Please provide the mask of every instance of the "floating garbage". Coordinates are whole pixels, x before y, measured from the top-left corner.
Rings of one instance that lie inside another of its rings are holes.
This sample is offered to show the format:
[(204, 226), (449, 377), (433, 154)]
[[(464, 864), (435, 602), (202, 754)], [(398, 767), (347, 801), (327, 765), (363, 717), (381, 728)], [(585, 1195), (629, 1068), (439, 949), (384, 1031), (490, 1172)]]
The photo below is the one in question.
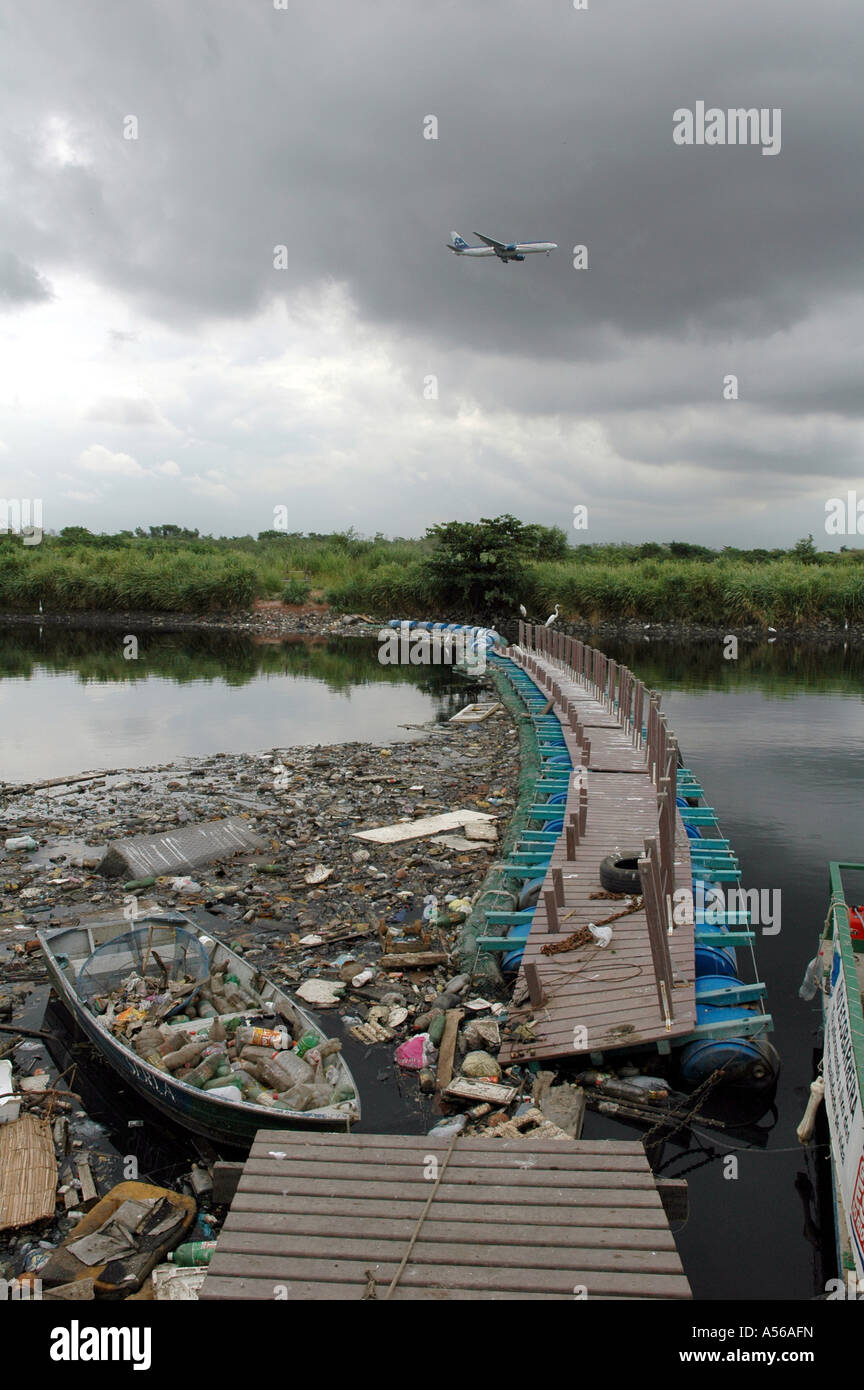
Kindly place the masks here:
[(461, 1069), (461, 1075), (476, 1079), (486, 1078), (496, 1080), (500, 1077), (501, 1069), (498, 1060), (488, 1052), (484, 1050), (478, 1050), (467, 1053), (462, 1062)]
[(395, 1059), (398, 1065), (404, 1069), (420, 1071), (435, 1056), (435, 1049), (428, 1033), (418, 1033), (398, 1046), (395, 1053)]
[(310, 885), (317, 885), (327, 881), (333, 875), (333, 868), (318, 864), (310, 871), (304, 875), (304, 881)]
[(303, 982), (296, 991), (297, 995), (306, 1002), (322, 1008), (333, 1007), (338, 1003), (345, 990), (346, 986), (344, 982), (330, 981), (317, 978), (312, 978)]

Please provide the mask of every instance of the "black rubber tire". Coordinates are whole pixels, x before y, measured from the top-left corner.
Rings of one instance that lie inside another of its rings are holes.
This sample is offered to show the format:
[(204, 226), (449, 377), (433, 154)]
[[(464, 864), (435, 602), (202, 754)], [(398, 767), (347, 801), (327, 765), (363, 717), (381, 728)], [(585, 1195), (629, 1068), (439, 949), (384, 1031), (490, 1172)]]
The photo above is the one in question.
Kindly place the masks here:
[(641, 855), (636, 851), (629, 853), (625, 851), (619, 854), (605, 856), (599, 867), (599, 876), (602, 887), (607, 891), (619, 893), (641, 893), (641, 879), (639, 874), (637, 861)]

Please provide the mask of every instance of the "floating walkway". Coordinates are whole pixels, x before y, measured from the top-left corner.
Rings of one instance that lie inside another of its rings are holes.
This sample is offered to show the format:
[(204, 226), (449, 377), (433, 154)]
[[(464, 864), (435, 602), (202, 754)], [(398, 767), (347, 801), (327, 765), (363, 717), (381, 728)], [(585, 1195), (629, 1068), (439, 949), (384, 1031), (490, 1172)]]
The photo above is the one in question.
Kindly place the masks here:
[[(745, 985), (735, 977), (734, 947), (752, 942), (752, 932), (729, 930), (748, 925), (748, 912), (726, 912), (724, 904), (707, 916), (699, 894), (702, 884), (739, 883), (739, 866), (726, 840), (701, 835), (718, 829), (712, 808), (696, 806), (702, 789), (678, 762), (678, 748), (659, 709), (659, 699), (627, 670), (573, 637), (521, 624), (519, 644), (492, 658), (522, 698), (537, 735), (541, 765), (526, 828), (501, 869), (516, 892), (539, 888), (536, 907), (509, 912), (488, 911), (479, 948), (502, 953), (505, 963), (522, 954), (501, 1060), (504, 1065), (586, 1054), (598, 1064), (609, 1051), (650, 1046), (663, 1054), (683, 1045), (735, 1036), (735, 1053), (748, 1052), (747, 1037), (770, 1030), (771, 1021), (758, 1004), (764, 985)], [(642, 902), (638, 910), (603, 893), (599, 874), (600, 862), (610, 854), (638, 860)], [(717, 974), (697, 985), (696, 945), (726, 957)], [(611, 926), (612, 940), (607, 947), (567, 940), (591, 924)], [(717, 1059), (707, 1048), (702, 1063), (712, 1068)], [(762, 1062), (754, 1051), (757, 1076)]]
[(260, 1130), (252, 1147), (199, 1296), (204, 1300), (387, 1300), (688, 1299), (691, 1295), (660, 1196), (641, 1142), (581, 1141), (344, 1134), (301, 1134)]

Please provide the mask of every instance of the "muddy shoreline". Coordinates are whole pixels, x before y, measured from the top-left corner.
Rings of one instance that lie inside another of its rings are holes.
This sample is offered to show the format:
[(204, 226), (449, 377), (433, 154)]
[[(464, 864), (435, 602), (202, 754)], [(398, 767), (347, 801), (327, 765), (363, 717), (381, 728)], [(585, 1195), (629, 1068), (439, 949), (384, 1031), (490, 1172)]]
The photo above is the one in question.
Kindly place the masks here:
[[(208, 614), (86, 611), (29, 613), (13, 611), (0, 612), (0, 626), (47, 626), (130, 632), (151, 630), (171, 632), (211, 630), (245, 633), (254, 638), (277, 640), (293, 636), (375, 636), (389, 620), (360, 614), (338, 615), (318, 604), (295, 606), (267, 602), (245, 611), (213, 612)], [(864, 624), (841, 625), (826, 619), (790, 628), (774, 628), (767, 625), (720, 625), (671, 623), (630, 620), (596, 622), (558, 621), (555, 629), (591, 642), (608, 637), (628, 640), (715, 643), (731, 635), (748, 645), (775, 642), (815, 645), (864, 645)], [(441, 621), (466, 621), (493, 627), (511, 642), (518, 640), (518, 618), (500, 615), (493, 619), (479, 615), (469, 619), (444, 614)], [(542, 623), (545, 618), (528, 619)]]

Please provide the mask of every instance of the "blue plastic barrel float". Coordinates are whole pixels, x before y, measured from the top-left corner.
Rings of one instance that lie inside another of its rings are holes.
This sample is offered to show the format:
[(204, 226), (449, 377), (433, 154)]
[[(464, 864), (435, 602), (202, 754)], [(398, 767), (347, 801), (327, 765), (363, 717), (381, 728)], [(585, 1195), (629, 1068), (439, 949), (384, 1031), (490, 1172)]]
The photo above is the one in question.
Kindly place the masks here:
[[(737, 975), (737, 963), (734, 949), (696, 942), (694, 954), (695, 968), (696, 1024), (725, 1023), (730, 1030), (727, 1036), (700, 1038), (682, 1047), (677, 1058), (682, 1081), (688, 1086), (696, 1086), (707, 1080), (715, 1071), (722, 1070), (724, 1083), (766, 1090), (776, 1082), (779, 1071), (779, 1056), (767, 1039), (736, 1034), (736, 1026), (746, 1022), (761, 1006), (735, 1003), (724, 1004), (703, 999), (705, 995), (720, 989), (732, 988), (743, 983)], [(716, 886), (702, 880), (694, 880), (694, 886), (711, 889)], [(724, 934), (729, 928), (719, 922), (711, 928)]]
[(724, 1083), (752, 1088), (768, 1088), (775, 1083), (779, 1074), (779, 1056), (767, 1039), (742, 1035), (734, 1036), (734, 1023), (745, 1020), (752, 1011), (740, 1006), (736, 1008), (697, 1004), (697, 1023), (703, 1023), (728, 1020), (733, 1036), (700, 1039), (684, 1046), (678, 1055), (680, 1073), (685, 1085), (696, 1086), (705, 1081), (717, 1070), (722, 1070)]

